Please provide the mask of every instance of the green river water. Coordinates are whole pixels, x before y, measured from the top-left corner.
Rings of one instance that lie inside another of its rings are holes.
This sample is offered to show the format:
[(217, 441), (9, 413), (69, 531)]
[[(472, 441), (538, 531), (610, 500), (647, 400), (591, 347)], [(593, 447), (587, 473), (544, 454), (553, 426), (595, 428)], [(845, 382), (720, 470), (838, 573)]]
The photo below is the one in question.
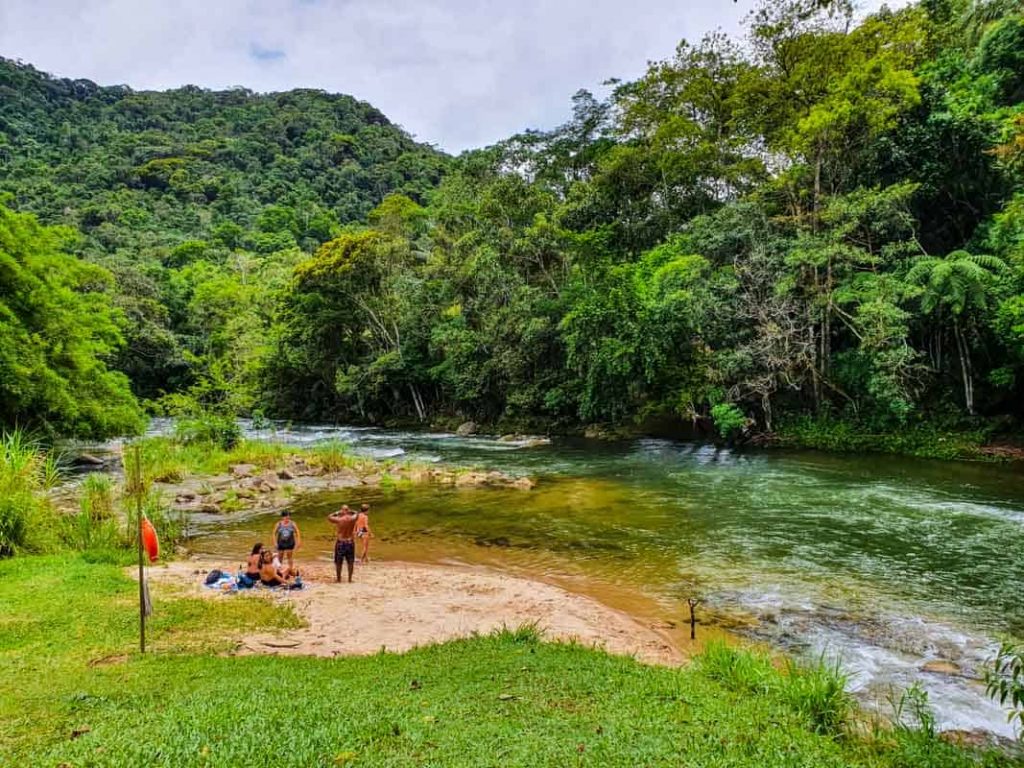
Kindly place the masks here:
[[(538, 478), (535, 490), (418, 486), (407, 489), (327, 493), (304, 498), (294, 511), (307, 539), (304, 558), (329, 558), (330, 532), (322, 518), (344, 501), (372, 503), (376, 553), (384, 558), (476, 563), (540, 577), (585, 593), (664, 626), (680, 625), (670, 633), (682, 643), (685, 597), (701, 597), (703, 616), (752, 639), (795, 652), (836, 656), (852, 674), (851, 685), (867, 705), (881, 704), (890, 691), (919, 681), (928, 691), (942, 727), (986, 730), (1012, 736), (1001, 710), (986, 699), (976, 677), (1000, 635), (1024, 636), (1024, 473), (1014, 467), (784, 451), (736, 453), (707, 446), (654, 439), (617, 443), (562, 440), (539, 448), (489, 439), (378, 430), (307, 427), (253, 435), (300, 444), (340, 437), (368, 455), (478, 466)], [(260, 516), (201, 527), (196, 545), (200, 551), (241, 554), (254, 539), (268, 540), (272, 520)], [(960, 676), (923, 671), (926, 662), (951, 661), (963, 670)]]

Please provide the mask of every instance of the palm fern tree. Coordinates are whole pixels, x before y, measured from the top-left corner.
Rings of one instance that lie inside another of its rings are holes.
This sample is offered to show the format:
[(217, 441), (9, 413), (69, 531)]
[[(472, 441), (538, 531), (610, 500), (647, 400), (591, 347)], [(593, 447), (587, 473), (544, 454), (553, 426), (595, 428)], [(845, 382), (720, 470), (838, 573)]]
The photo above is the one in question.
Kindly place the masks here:
[(920, 289), (920, 303), (923, 314), (934, 316), (940, 327), (948, 317), (951, 322), (959, 359), (964, 389), (965, 404), (970, 416), (975, 414), (973, 382), (974, 378), (969, 348), (964, 331), (972, 312), (984, 310), (995, 282), (995, 274), (1007, 269), (1005, 262), (994, 256), (974, 255), (959, 249), (944, 257), (924, 256), (917, 258), (906, 275), (907, 283)]

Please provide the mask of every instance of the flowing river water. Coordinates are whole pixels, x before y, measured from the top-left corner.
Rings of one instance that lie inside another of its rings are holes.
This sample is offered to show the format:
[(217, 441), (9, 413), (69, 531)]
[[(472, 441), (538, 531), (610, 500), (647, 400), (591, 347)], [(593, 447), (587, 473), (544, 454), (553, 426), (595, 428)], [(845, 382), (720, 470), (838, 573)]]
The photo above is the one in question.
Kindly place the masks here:
[[(480, 563), (562, 584), (664, 627), (666, 634), (684, 645), (687, 596), (703, 599), (698, 613), (745, 636), (796, 653), (838, 659), (851, 676), (851, 687), (866, 705), (885, 708), (889, 695), (917, 682), (927, 690), (940, 728), (981, 730), (1012, 737), (1004, 712), (987, 698), (977, 677), (1001, 636), (1024, 637), (1024, 473), (1013, 467), (796, 451), (733, 452), (706, 445), (651, 439), (614, 443), (562, 439), (541, 447), (487, 438), (334, 427), (302, 427), (248, 435), (300, 444), (340, 438), (367, 455), (480, 467), (536, 477), (540, 483), (532, 492), (508, 488), (415, 486), (407, 489), (365, 489), (304, 497), (293, 511), (306, 536), (305, 558), (329, 558), (330, 533), (322, 517), (342, 503), (372, 503), (376, 553), (388, 559)], [(194, 545), (198, 551), (241, 557), (252, 540), (268, 539), (272, 520), (258, 516), (200, 528)], [(927, 670), (937, 662), (953, 662), (941, 672)]]

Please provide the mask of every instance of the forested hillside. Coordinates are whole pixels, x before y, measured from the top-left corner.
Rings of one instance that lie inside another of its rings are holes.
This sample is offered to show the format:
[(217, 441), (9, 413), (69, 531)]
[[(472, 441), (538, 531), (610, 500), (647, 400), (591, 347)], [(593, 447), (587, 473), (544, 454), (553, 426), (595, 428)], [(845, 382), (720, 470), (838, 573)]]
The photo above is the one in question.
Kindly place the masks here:
[(1018, 1), (928, 0), (855, 23), (844, 2), (764, 2), (741, 41), (715, 34), (681, 46), (637, 81), (617, 83), (607, 101), (577, 93), (572, 120), (555, 130), (530, 132), (452, 160), (415, 144), (366, 104), (307, 91), (265, 96), (186, 89), (156, 95), (52, 79), (8, 62), (0, 71), (0, 187), (14, 193), (9, 205), (82, 232), (74, 252), (115, 272), (127, 346), (109, 363), (127, 373), (140, 397), (180, 391), (210, 407), (293, 418), (379, 421), (449, 417), (570, 428), (587, 423), (632, 424), (660, 415), (713, 420), (724, 433), (751, 422), (766, 430), (826, 419), (865, 432), (895, 432), (923, 424), (962, 429), (1014, 423), (1024, 390), (1024, 20)]
[(11, 193), (7, 205), (79, 232), (69, 251), (112, 272), (116, 286), (111, 298), (124, 315), (121, 330), (125, 344), (109, 362), (129, 375), (135, 394), (146, 399), (187, 388), (208, 377), (224, 378), (242, 393), (239, 407), (252, 408), (257, 363), (273, 313), (275, 287), (286, 285), (292, 266), (354, 221), (359, 223), (388, 193), (399, 192), (419, 201), (440, 179), (446, 156), (413, 140), (370, 105), (348, 97), (307, 90), (261, 96), (242, 89), (214, 93), (193, 87), (159, 93), (49, 77), (26, 65), (0, 59), (0, 194)]

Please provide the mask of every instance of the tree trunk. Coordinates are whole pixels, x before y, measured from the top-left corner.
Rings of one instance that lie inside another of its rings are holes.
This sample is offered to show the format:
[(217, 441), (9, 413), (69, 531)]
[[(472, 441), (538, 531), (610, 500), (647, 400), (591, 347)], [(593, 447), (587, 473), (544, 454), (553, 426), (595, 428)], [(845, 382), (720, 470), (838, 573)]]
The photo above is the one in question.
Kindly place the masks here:
[(420, 394), (415, 386), (410, 383), (409, 388), (417, 414), (418, 419), (421, 423), (426, 420), (424, 407)]
[(819, 359), (820, 349), (816, 331), (817, 329), (816, 325), (812, 320), (809, 327), (811, 355), (811, 362), (812, 390), (815, 413), (820, 412), (822, 395), (819, 371)]
[(966, 409), (971, 416), (975, 415), (972, 368), (970, 360), (969, 350), (958, 320), (954, 319), (954, 335), (957, 346), (960, 362), (964, 391)]

